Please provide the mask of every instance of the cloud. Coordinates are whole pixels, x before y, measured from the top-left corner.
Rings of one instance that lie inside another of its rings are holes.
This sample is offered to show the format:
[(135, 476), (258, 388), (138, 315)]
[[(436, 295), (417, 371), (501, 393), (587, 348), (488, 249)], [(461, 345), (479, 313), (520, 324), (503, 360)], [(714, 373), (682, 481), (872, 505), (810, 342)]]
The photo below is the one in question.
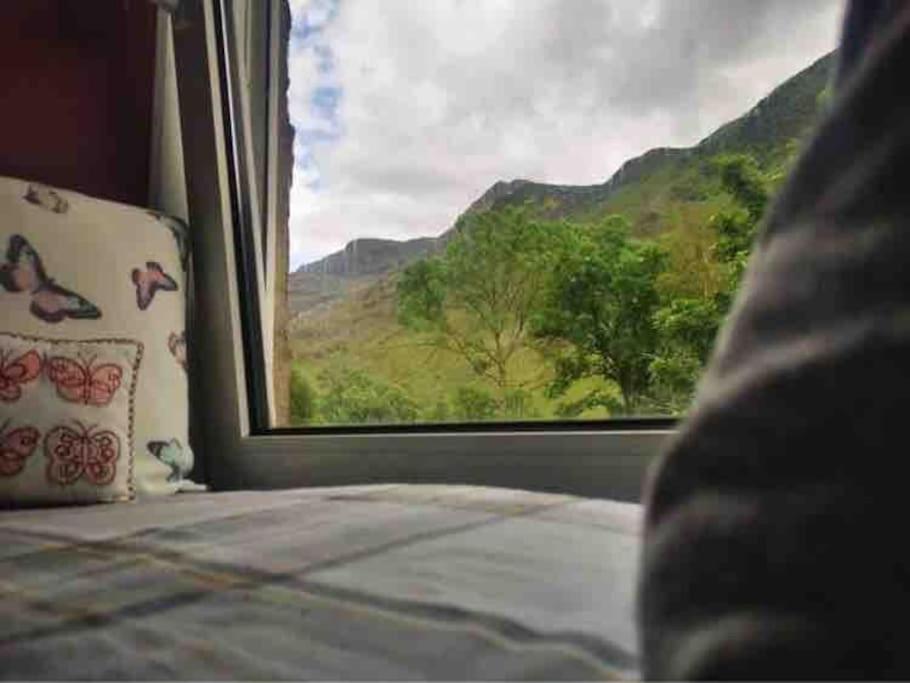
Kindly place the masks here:
[(835, 46), (842, 7), (841, 0), (439, 0), (291, 0), (294, 22), (290, 61), (290, 114), (297, 131), (295, 181), (292, 197), (292, 267), (325, 255), (356, 237), (412, 237), (442, 233), (465, 207), (497, 180), (520, 177), (569, 184), (601, 183), (624, 161), (655, 146), (689, 146), (750, 107), (775, 86)]

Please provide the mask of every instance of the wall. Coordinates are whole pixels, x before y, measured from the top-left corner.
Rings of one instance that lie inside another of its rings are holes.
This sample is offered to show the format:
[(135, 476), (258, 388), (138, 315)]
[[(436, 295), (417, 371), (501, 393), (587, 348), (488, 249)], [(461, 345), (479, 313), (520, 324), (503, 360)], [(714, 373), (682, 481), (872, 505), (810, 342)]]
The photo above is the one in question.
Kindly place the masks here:
[(155, 44), (155, 8), (146, 0), (2, 0), (0, 8), (0, 174), (30, 179), (134, 204), (146, 205), (148, 193)]

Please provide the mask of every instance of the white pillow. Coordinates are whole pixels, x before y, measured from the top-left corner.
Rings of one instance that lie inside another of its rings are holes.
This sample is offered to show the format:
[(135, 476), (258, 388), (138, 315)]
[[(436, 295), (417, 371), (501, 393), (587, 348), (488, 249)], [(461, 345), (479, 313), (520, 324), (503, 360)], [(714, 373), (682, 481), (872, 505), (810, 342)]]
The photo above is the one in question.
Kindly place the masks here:
[(134, 399), (142, 356), (142, 344), (127, 340), (63, 341), (0, 333), (0, 460), (0, 503), (71, 503), (127, 500), (133, 497), (133, 473)]
[[(138, 377), (135, 406), (135, 489), (140, 496), (175, 492), (192, 466), (193, 457), (188, 442), (188, 395), (185, 346), (187, 234), (181, 221), (142, 209), (16, 179), (0, 178), (0, 254), (6, 252), (0, 263), (0, 331), (51, 339), (81, 340), (103, 338), (131, 339), (144, 345), (142, 369)], [(0, 424), (7, 408), (0, 401)]]

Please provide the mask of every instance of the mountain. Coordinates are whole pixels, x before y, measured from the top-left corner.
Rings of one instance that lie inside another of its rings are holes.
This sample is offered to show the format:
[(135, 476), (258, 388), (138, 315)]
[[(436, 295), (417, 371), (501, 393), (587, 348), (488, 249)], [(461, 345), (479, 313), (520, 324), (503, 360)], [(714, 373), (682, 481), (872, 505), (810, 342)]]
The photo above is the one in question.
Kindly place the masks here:
[[(684, 204), (708, 200), (718, 193), (718, 181), (712, 170), (711, 159), (720, 154), (745, 152), (753, 155), (766, 170), (779, 170), (780, 177), (801, 143), (808, 136), (824, 105), (835, 56), (831, 53), (789, 79), (739, 118), (726, 124), (691, 148), (656, 148), (628, 161), (604, 183), (585, 186), (546, 184), (523, 179), (496, 182), (464, 211), (468, 214), (520, 205), (529, 207), (541, 218), (591, 220), (613, 213), (621, 213), (631, 221), (635, 232), (644, 236), (659, 233), (674, 210)], [(443, 247), (454, 228), (450, 228), (438, 236), (402, 241), (374, 239), (355, 239), (342, 250), (300, 268), (289, 276), (289, 305), (295, 314), (328, 307), (357, 290), (362, 290)]]
[(314, 262), (302, 266), (297, 272), (344, 277), (354, 277), (381, 274), (398, 269), (417, 258), (421, 257), (433, 250), (438, 242), (438, 238), (420, 238), (404, 241), (368, 238), (350, 241), (344, 249)]
[(824, 102), (835, 58), (832, 52), (789, 79), (742, 116), (726, 124), (691, 148), (656, 148), (626, 162), (604, 183), (586, 186), (555, 185), (522, 180), (496, 183), (468, 208), (467, 212), (488, 210), (524, 204), (533, 206), (541, 216), (548, 218), (594, 218), (611, 212), (624, 213), (642, 233), (653, 233), (654, 213), (672, 200), (692, 201), (702, 199), (714, 190), (710, 164), (712, 158), (724, 153), (750, 153), (767, 169), (782, 166), (791, 159), (798, 144), (807, 137), (817, 120)]
[(352, 286), (375, 281), (378, 277), (400, 270), (412, 262), (433, 252), (440, 243), (440, 239), (431, 237), (402, 241), (368, 238), (353, 240), (341, 250), (314, 262), (303, 265), (289, 277), (288, 290), (290, 311), (297, 313), (330, 304), (346, 294)]

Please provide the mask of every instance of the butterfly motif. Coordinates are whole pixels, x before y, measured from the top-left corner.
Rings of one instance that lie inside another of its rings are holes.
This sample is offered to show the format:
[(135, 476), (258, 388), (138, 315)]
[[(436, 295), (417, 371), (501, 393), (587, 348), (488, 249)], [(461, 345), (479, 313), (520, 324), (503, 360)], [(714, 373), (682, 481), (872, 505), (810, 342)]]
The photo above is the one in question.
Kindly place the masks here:
[(32, 426), (25, 426), (6, 431), (9, 424), (9, 419), (0, 428), (0, 476), (13, 476), (21, 472), (25, 465), (26, 460), (33, 454), (40, 438), (40, 432)]
[(168, 339), (168, 347), (171, 353), (186, 372), (187, 366), (186, 340), (185, 331), (183, 331), (179, 334), (171, 332)]
[(177, 244), (181, 266), (184, 271), (187, 270), (189, 254), (189, 248), (188, 229), (185, 223), (179, 219), (150, 209), (147, 213), (157, 220), (171, 232)]
[(147, 443), (147, 449), (160, 461), (172, 469), (167, 479), (168, 482), (178, 482), (188, 474), (193, 466), (193, 452), (188, 448), (184, 448), (178, 439), (172, 438), (168, 441), (151, 441)]
[(16, 401), (22, 396), (22, 385), (32, 382), (40, 376), (43, 362), (42, 356), (36, 350), (31, 350), (10, 361), (11, 352), (0, 351), (0, 400), (7, 403)]
[(77, 421), (73, 421), (76, 428), (62, 425), (54, 428), (47, 433), (44, 440), (44, 452), (49, 461), (46, 470), (47, 479), (51, 482), (64, 486), (72, 484), (83, 477), (93, 484), (100, 486), (110, 484), (116, 476), (116, 463), (120, 455), (120, 441), (117, 435), (109, 430), (97, 430), (96, 426), (88, 427)]
[(176, 291), (178, 286), (175, 280), (165, 272), (160, 264), (154, 261), (147, 261), (145, 271), (138, 268), (132, 270), (131, 278), (136, 288), (137, 307), (141, 310), (147, 310), (158, 290), (169, 291)]
[(69, 203), (55, 190), (47, 186), (37, 183), (33, 183), (28, 186), (24, 199), (29, 202), (35, 205), (55, 213), (62, 214), (69, 210)]
[(96, 319), (101, 317), (101, 311), (81, 295), (58, 285), (46, 273), (38, 253), (23, 236), (17, 234), (10, 237), (6, 258), (7, 262), (0, 266), (0, 284), (7, 292), (28, 292), (31, 296), (30, 312), (47, 323), (57, 323), (68, 317), (75, 319)]
[(77, 360), (61, 356), (56, 356), (46, 359), (46, 375), (56, 385), (57, 393), (65, 401), (95, 406), (103, 406), (109, 404), (122, 382), (123, 370), (119, 365), (112, 363), (94, 364), (95, 358)]

